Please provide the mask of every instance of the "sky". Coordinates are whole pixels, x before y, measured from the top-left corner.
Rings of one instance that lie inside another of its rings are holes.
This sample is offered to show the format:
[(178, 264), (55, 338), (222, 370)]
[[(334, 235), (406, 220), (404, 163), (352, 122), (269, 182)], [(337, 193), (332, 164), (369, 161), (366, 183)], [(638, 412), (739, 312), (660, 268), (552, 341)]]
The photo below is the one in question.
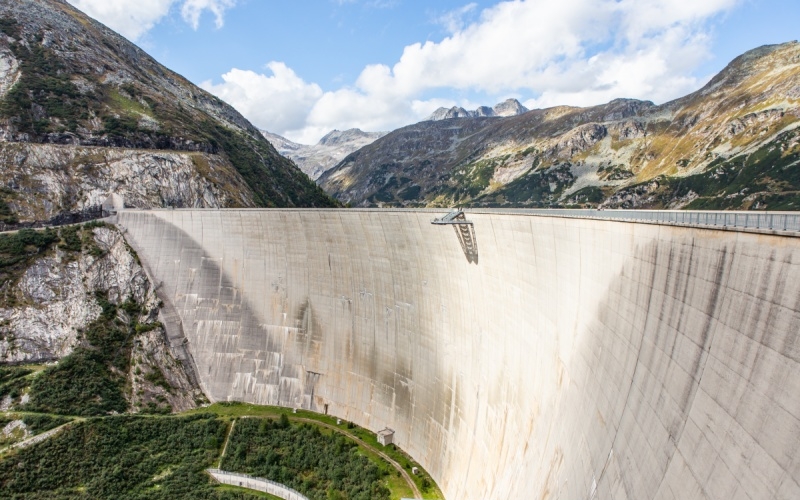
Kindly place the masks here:
[(367, 131), (386, 131), (423, 120), (439, 107), (461, 106), (469, 110), (515, 97), (530, 109), (561, 105), (590, 106), (623, 97), (662, 103), (697, 90), (737, 55), (761, 45), (800, 39), (800, 3), (796, 0), (519, 0), (508, 1), (300, 0), (66, 0), (142, 47), (161, 63), (234, 106), (256, 126), (304, 144), (314, 144), (327, 132), (357, 127)]

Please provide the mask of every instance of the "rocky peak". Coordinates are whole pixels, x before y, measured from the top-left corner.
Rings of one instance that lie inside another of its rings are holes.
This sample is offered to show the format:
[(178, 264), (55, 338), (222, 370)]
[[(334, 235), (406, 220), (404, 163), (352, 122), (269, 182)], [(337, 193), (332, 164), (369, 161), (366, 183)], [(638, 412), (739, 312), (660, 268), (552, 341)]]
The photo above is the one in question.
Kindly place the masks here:
[(518, 100), (512, 98), (496, 105), (492, 108), (485, 106), (481, 106), (473, 111), (469, 111), (459, 106), (455, 106), (449, 108), (440, 107), (429, 116), (427, 121), (436, 121), (457, 118), (501, 117), (517, 116), (528, 111)]
[(504, 101), (494, 106), (493, 110), (495, 115), (503, 117), (514, 116), (522, 114), (529, 110), (521, 104), (517, 99), (512, 98)]
[(319, 146), (337, 146), (365, 139), (369, 139), (374, 137), (375, 133), (368, 133), (356, 128), (352, 128), (344, 131), (334, 130), (325, 135), (318, 143)]

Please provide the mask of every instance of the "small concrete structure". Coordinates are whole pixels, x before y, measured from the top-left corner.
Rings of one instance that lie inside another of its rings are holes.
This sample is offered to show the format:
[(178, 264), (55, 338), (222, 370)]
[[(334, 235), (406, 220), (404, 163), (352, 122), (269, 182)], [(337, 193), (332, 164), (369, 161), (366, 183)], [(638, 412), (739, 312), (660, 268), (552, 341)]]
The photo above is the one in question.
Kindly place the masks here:
[(389, 446), (387, 445), (393, 444), (394, 436), (395, 431), (389, 428), (385, 428), (377, 433), (377, 439), (378, 443), (384, 446)]
[(102, 210), (105, 212), (113, 215), (124, 209), (124, 201), (123, 197), (115, 193), (111, 193), (102, 203)]

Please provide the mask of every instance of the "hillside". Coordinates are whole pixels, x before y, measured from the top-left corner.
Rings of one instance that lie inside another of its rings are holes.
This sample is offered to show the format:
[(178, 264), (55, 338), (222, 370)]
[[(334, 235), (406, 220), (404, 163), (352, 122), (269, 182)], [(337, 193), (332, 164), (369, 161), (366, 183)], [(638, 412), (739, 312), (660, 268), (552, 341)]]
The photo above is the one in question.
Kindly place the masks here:
[(541, 109), (506, 118), (463, 118), (421, 122), (395, 131), (352, 154), (318, 180), (322, 187), (342, 201), (361, 206), (574, 206), (637, 207), (641, 208), (800, 209), (800, 176), (796, 167), (800, 158), (800, 44), (795, 42), (758, 48), (738, 57), (698, 92), (656, 107), (652, 102), (622, 99), (591, 108), (561, 107)]
[(99, 203), (112, 192), (121, 195), (129, 205), (141, 207), (164, 206), (227, 207), (248, 206), (330, 206), (334, 203), (290, 162), (279, 154), (246, 119), (228, 105), (165, 68), (133, 44), (61, 0), (1, 0), (0, 7), (0, 156), (5, 162), (0, 177), (5, 202), (21, 219), (48, 218), (62, 211)]

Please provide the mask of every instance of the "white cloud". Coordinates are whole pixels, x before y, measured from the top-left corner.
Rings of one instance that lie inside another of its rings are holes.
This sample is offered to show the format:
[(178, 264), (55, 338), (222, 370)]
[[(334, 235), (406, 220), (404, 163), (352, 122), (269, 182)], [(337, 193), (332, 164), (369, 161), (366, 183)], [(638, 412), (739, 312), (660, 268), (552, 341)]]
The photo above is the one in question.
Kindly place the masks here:
[[(465, 16), (474, 17), (473, 4), (469, 4), (438, 19), (451, 30), (451, 35), (438, 42), (429, 41), (406, 46), (399, 60), (393, 66), (378, 64), (365, 67), (353, 85), (319, 94), (307, 93), (295, 101), (291, 124), (282, 130), (277, 123), (289, 123), (284, 120), (271, 120), (263, 110), (267, 103), (256, 106), (229, 100), (249, 117), (256, 120), (242, 105), (259, 113), (257, 121), (271, 130), (309, 143), (333, 128), (359, 127), (366, 130), (388, 130), (424, 118), (437, 107), (457, 104), (451, 100), (425, 98), (434, 95), (478, 93), (491, 96), (524, 95), (528, 107), (601, 104), (617, 97), (648, 99), (660, 102), (683, 95), (696, 89), (704, 79), (692, 74), (710, 55), (710, 32), (716, 17), (736, 7), (742, 0), (560, 0), (556, 2), (508, 0), (483, 10), (475, 22), (464, 26)], [(302, 88), (316, 87), (303, 81)]]
[(197, 30), (202, 13), (208, 9), (215, 17), (215, 23), (218, 29), (223, 25), (225, 11), (235, 5), (236, 0), (137, 0), (133, 3), (129, 0), (67, 0), (69, 3), (128, 38), (135, 41), (151, 29), (162, 19), (168, 15), (172, 6), (176, 4), (181, 6), (181, 14), (185, 21)]
[(167, 15), (172, 4), (176, 0), (138, 0), (134, 2), (128, 2), (120, 0), (67, 0), (79, 9), (130, 39), (135, 40), (151, 29), (158, 21)]
[(312, 108), (324, 94), (318, 85), (306, 83), (282, 62), (270, 62), (267, 66), (272, 75), (259, 74), (248, 70), (233, 69), (222, 76), (223, 83), (215, 84), (209, 81), (201, 83), (201, 87), (231, 104), (258, 127), (266, 130), (289, 135), (290, 131), (302, 129), (307, 125), (307, 117)]
[(201, 15), (206, 9), (215, 15), (215, 24), (218, 29), (222, 27), (224, 23), (224, 11), (235, 6), (236, 0), (185, 0), (181, 10), (182, 16), (186, 22), (192, 25), (195, 30), (198, 28)]
[(472, 2), (460, 8), (448, 12), (438, 17), (436, 22), (441, 25), (450, 33), (455, 33), (463, 29), (465, 24), (465, 17), (477, 8), (477, 3)]

